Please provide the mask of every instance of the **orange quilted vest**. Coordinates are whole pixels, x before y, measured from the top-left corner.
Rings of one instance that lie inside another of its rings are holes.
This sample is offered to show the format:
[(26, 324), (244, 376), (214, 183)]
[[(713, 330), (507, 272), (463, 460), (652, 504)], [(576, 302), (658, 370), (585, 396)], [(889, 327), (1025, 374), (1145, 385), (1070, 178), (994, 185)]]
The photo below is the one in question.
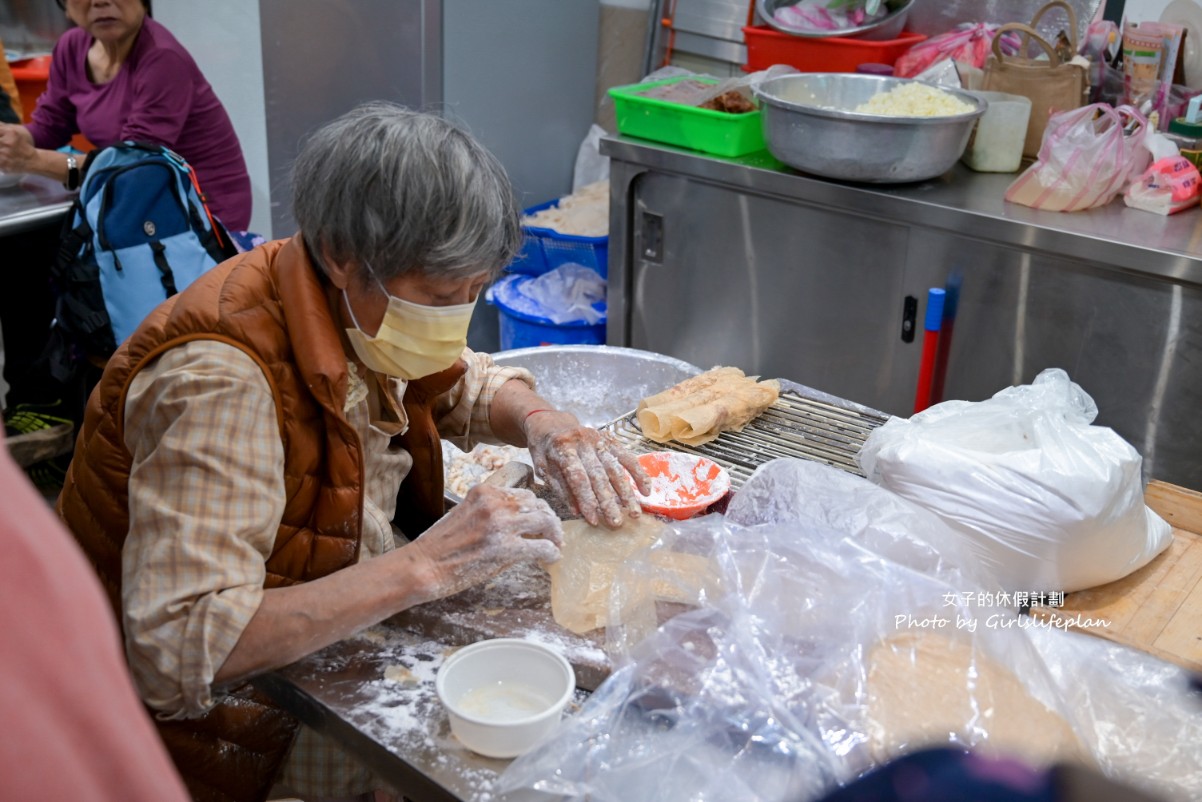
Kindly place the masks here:
[[(121, 550), (128, 528), (128, 480), (131, 462), (122, 433), (127, 388), (139, 369), (167, 349), (194, 339), (219, 340), (239, 348), (259, 362), (275, 396), (285, 459), (286, 506), (267, 568), (266, 588), (317, 579), (357, 561), (363, 501), (362, 453), (358, 435), (342, 414), (348, 379), (346, 358), (321, 280), (298, 237), (273, 242), (219, 265), (156, 309), (111, 359), (90, 400), (57, 509), (96, 568), (120, 621)], [(260, 800), (266, 797), (299, 727), (296, 721), (245, 684), (202, 718), (156, 723), (194, 798), (208, 800)], [(406, 485), (433, 478), (441, 492), (441, 450), (434, 459), (415, 466)], [(408, 437), (428, 436), (433, 417), (412, 409)]]

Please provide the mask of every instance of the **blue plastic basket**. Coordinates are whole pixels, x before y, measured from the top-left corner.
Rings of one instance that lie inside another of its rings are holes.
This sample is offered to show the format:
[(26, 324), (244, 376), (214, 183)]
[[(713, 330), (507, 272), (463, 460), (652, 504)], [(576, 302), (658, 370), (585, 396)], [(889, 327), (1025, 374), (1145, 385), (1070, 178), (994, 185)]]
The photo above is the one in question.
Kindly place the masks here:
[[(607, 279), (608, 249), (608, 236), (590, 237), (562, 234), (550, 228), (523, 226), (524, 240), (521, 252), (507, 268), (509, 272), (532, 275), (540, 275), (568, 263), (581, 264), (594, 270), (603, 277)], [(555, 207), (560, 203), (557, 199), (525, 209), (523, 216), (529, 216), (546, 209)]]
[(500, 350), (558, 344), (604, 344), (606, 339), (605, 301), (599, 301), (593, 308), (602, 313), (601, 319), (595, 325), (585, 322), (557, 323), (547, 318), (524, 311), (516, 306), (527, 308), (533, 302), (526, 298), (524, 303), (518, 295), (520, 285), (533, 279), (530, 275), (520, 274), (501, 277), (486, 293), (486, 300), (498, 308)]

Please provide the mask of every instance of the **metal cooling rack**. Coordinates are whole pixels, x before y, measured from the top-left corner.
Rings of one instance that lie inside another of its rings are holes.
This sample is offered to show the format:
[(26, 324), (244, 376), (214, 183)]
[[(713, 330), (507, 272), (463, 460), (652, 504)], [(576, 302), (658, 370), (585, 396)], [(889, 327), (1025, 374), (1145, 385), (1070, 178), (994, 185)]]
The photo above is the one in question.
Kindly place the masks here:
[(844, 408), (820, 399), (810, 398), (791, 390), (783, 391), (776, 402), (739, 432), (722, 432), (717, 439), (700, 446), (693, 447), (674, 442), (659, 444), (644, 437), (633, 411), (601, 427), (615, 436), (628, 448), (636, 453), (666, 450), (702, 455), (722, 465), (730, 474), (733, 488), (738, 489), (760, 465), (776, 458), (789, 457), (821, 462), (863, 477), (855, 458), (870, 432), (888, 420), (886, 414)]

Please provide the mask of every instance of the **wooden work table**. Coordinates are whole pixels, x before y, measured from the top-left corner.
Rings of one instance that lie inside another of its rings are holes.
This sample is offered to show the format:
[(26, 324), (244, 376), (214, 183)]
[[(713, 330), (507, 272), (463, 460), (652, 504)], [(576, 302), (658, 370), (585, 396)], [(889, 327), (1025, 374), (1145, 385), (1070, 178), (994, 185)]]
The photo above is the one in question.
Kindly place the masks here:
[(1154, 480), (1149, 485), (1145, 495), (1147, 504), (1173, 526), (1173, 540), (1169, 547), (1143, 568), (1116, 582), (1066, 595), (1064, 606), (1054, 610), (1033, 608), (1033, 612), (1042, 617), (1055, 616), (1107, 621), (1109, 626), (1085, 627), (1081, 631), (1136, 648), (1196, 672), (1202, 672), (1202, 493)]

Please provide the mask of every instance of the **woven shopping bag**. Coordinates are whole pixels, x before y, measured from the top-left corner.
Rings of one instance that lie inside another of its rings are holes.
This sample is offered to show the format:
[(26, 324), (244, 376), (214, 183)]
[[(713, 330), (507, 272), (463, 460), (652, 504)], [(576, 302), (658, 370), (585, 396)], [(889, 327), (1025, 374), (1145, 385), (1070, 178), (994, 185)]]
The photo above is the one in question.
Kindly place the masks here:
[[(1049, 119), (1054, 113), (1079, 108), (1089, 102), (1089, 81), (1087, 67), (1064, 60), (1061, 52), (1038, 33), (1036, 27), (1043, 15), (1052, 8), (1062, 8), (1068, 16), (1068, 25), (1065, 31), (1072, 54), (1077, 52), (1077, 18), (1071, 7), (1061, 0), (1053, 0), (1035, 14), (1030, 24), (1012, 23), (1001, 26), (994, 36), (992, 48), (993, 52), (985, 67), (982, 89), (1024, 96), (1030, 99), (1032, 104), (1023, 150), (1024, 157), (1032, 158), (1038, 154), (1042, 138)], [(1002, 35), (1010, 31), (1024, 34), (1024, 43), (1020, 52), (1027, 53), (1032, 41), (1044, 51), (1047, 59), (1005, 55), (1001, 48)]]

